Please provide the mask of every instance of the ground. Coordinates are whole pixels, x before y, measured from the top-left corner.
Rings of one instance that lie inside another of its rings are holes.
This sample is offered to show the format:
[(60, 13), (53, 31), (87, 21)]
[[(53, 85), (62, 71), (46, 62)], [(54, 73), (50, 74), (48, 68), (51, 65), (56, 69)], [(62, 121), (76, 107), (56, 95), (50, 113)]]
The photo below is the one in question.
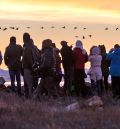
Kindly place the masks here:
[[(118, 100), (112, 99), (111, 95), (110, 94), (106, 95), (104, 95), (102, 99), (104, 104), (105, 105), (101, 108), (90, 108), (85, 105), (86, 99), (81, 98), (69, 97), (59, 98), (55, 99), (45, 98), (42, 102), (25, 99), (24, 97), (21, 98), (16, 95), (12, 93), (0, 91), (0, 129), (119, 129), (120, 127), (120, 101)], [(66, 106), (77, 101), (79, 104), (79, 109), (77, 110), (70, 111), (66, 111)]]

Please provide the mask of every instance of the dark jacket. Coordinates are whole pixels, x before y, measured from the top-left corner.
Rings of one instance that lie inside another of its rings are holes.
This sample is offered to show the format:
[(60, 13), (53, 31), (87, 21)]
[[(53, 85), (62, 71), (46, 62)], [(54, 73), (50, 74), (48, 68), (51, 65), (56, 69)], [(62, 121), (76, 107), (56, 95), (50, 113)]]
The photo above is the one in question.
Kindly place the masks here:
[(5, 51), (4, 58), (5, 63), (8, 67), (10, 70), (20, 70), (21, 68), (21, 59), (23, 51), (23, 48), (19, 45), (18, 45), (15, 43), (10, 43), (8, 47), (7, 47)]
[(35, 45), (31, 44), (27, 44), (29, 45), (24, 46), (23, 53), (23, 57), (22, 64), (24, 69), (28, 69), (32, 70), (33, 65), (37, 60), (41, 60), (37, 58), (40, 58), (40, 53), (38, 49)]
[(105, 54), (101, 54), (102, 58), (101, 66), (102, 72), (103, 77), (104, 76), (108, 76), (109, 75), (109, 71), (110, 61), (109, 62), (106, 58), (107, 56), (106, 52)]
[(39, 69), (41, 73), (41, 77), (54, 76), (55, 68), (55, 66), (56, 62), (54, 53), (52, 48), (44, 48), (41, 53), (41, 63)]
[(66, 45), (67, 46), (62, 46), (61, 51), (62, 61), (64, 69), (66, 67), (73, 66), (74, 65), (74, 61), (73, 52), (71, 48), (72, 47), (70, 47)]

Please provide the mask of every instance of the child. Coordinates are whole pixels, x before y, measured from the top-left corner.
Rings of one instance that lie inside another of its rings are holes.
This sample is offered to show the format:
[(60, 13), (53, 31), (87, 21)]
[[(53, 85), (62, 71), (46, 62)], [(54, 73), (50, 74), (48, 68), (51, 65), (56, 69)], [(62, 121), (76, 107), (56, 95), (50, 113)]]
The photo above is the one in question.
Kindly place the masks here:
[(100, 54), (100, 51), (98, 47), (97, 46), (93, 46), (90, 51), (91, 51), (90, 54), (89, 59), (88, 59), (90, 62), (91, 67), (90, 68), (88, 72), (88, 73), (90, 76), (92, 82), (96, 83), (96, 85), (98, 96), (102, 96), (102, 87), (101, 83), (102, 75), (101, 65), (102, 57)]

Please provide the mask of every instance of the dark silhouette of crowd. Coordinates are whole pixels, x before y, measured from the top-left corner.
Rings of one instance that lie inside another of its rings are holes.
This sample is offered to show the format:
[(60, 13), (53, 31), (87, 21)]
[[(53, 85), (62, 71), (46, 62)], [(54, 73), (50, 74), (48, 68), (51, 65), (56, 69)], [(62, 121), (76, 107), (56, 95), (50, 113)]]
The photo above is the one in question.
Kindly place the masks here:
[[(55, 98), (65, 96), (87, 97), (91, 95), (97, 95), (101, 97), (106, 94), (111, 90), (114, 98), (120, 98), (120, 47), (117, 43), (107, 54), (106, 49), (104, 45), (92, 46), (90, 50), (90, 54), (88, 55), (86, 50), (84, 49), (82, 41), (76, 40), (75, 47), (69, 46), (67, 41), (60, 41), (61, 49), (58, 49), (55, 44), (51, 39), (46, 39), (42, 41), (42, 46), (41, 50), (36, 47), (29, 33), (23, 33), (23, 46), (16, 43), (16, 37), (10, 37), (10, 42), (5, 51), (4, 56), (4, 61), (8, 68), (11, 82), (11, 90), (16, 93), (20, 96), (24, 96), (27, 98), (38, 100), (41, 100), (42, 97), (47, 96), (50, 98)], [(89, 72), (85, 72), (85, 63), (90, 61), (90, 67), (88, 71)], [(88, 75), (90, 78), (90, 85), (89, 87), (85, 81)], [(23, 88), (21, 86), (21, 74), (23, 77), (24, 84)], [(109, 75), (111, 75), (111, 87), (108, 81)], [(2, 62), (2, 55), (0, 51), (0, 65)], [(63, 78), (64, 82), (63, 86), (59, 85)], [(17, 86), (15, 83), (16, 80)], [(24, 88), (24, 91), (20, 89), (23, 89)]]

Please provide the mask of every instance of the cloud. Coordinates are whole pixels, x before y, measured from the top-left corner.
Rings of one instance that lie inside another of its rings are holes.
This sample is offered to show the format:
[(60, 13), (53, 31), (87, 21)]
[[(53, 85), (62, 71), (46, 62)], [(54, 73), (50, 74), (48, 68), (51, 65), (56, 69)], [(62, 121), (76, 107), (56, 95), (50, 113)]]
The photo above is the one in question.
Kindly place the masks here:
[(120, 12), (118, 4), (119, 5), (120, 0), (111, 0), (112, 1), (104, 0), (61, 0), (58, 1), (54, 0), (16, 0), (1, 0), (0, 3), (0, 18), (9, 19), (33, 20), (48, 21), (72, 21), (89, 21), (89, 22), (93, 21), (97, 22), (96, 21), (102, 22), (104, 18), (104, 21), (108, 22), (108, 18), (109, 20), (114, 18), (114, 20), (118, 19), (119, 22)]
[(14, 0), (3, 0), (8, 2), (11, 3), (19, 3), (30, 4), (34, 5), (32, 4), (36, 5), (34, 4), (50, 5), (63, 6), (69, 7), (67, 6), (78, 8), (82, 8), (80, 7), (85, 8), (97, 9), (104, 10), (118, 10), (119, 12), (120, 6), (119, 8), (120, 0), (16, 0), (18, 1)]

